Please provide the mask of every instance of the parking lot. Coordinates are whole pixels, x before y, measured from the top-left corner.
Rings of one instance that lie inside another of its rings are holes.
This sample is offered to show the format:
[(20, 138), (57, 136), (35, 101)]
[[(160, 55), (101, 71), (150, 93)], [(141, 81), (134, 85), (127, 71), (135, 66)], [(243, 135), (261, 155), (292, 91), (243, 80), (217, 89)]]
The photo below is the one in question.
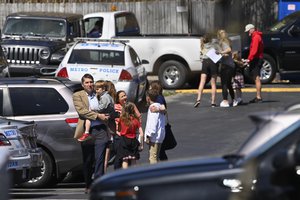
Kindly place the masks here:
[[(260, 104), (247, 104), (232, 108), (222, 108), (218, 107), (214, 108), (210, 108), (210, 94), (204, 94), (203, 103), (196, 109), (192, 106), (196, 97), (192, 90), (188, 93), (176, 93), (166, 97), (168, 104), (169, 119), (174, 133), (178, 142), (178, 146), (174, 149), (167, 152), (170, 160), (193, 158), (199, 156), (218, 156), (235, 152), (252, 132), (255, 126), (248, 117), (249, 114), (260, 112), (272, 112), (280, 110), (287, 106), (299, 100), (299, 85), (283, 84), (274, 84), (263, 87), (269, 89), (263, 93), (264, 102)], [(12, 192), (12, 200), (21, 199), (87, 199), (89, 195), (83, 195), (83, 185), (63, 184), (46, 190), (30, 189), (14, 189)], [(245, 101), (252, 98), (254, 94), (251, 90), (254, 86), (250, 85), (246, 88), (250, 91), (244, 93), (244, 97)], [(147, 157), (148, 153), (146, 149), (142, 152), (140, 164), (144, 164), (148, 162)], [(147, 109), (143, 103), (138, 107), (143, 113), (143, 122), (145, 122)], [(217, 93), (219, 100), (222, 94)], [(108, 168), (112, 172), (112, 167)]]

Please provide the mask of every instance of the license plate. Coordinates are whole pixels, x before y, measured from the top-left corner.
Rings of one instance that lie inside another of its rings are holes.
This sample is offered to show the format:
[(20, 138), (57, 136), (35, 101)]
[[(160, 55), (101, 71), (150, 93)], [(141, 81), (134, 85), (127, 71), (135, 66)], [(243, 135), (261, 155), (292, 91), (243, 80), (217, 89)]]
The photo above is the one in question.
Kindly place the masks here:
[(17, 135), (17, 131), (15, 130), (7, 130), (3, 132), (5, 133), (4, 134), (8, 137), (12, 136), (16, 136)]
[(8, 165), (7, 166), (8, 168), (17, 167), (18, 165), (18, 161), (9, 161)]

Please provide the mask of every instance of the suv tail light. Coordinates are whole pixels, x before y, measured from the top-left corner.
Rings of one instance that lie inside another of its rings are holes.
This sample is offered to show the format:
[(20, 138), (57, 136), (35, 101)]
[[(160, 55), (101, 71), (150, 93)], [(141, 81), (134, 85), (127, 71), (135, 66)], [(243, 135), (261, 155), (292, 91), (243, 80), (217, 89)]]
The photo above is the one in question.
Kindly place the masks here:
[(0, 146), (11, 146), (11, 144), (9, 140), (5, 137), (5, 134), (4, 136), (1, 132), (0, 135)]
[(66, 121), (66, 122), (70, 127), (74, 127), (75, 128), (76, 127), (78, 122), (78, 118), (68, 118), (64, 120)]
[(68, 75), (68, 73), (66, 67), (62, 68), (57, 74), (57, 77), (69, 78)]
[(131, 75), (128, 71), (124, 70), (122, 70), (119, 78), (119, 81), (131, 81), (133, 79)]

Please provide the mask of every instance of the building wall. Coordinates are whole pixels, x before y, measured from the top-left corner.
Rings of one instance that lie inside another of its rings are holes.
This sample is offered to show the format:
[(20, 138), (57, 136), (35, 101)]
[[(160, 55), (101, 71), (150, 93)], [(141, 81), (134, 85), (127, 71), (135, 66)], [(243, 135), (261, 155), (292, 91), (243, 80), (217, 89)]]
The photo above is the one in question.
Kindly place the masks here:
[(57, 3), (0, 3), (0, 27), (2, 27), (6, 16), (12, 12), (27, 11), (44, 11), (67, 12), (84, 14), (101, 11), (110, 11), (112, 6), (116, 6), (118, 10), (128, 10), (135, 13), (140, 24), (142, 33), (149, 34), (179, 34), (183, 33), (200, 34), (208, 32), (214, 32), (220, 28), (224, 28), (230, 32), (241, 33), (245, 24), (250, 23), (256, 24), (262, 30), (276, 21), (277, 13), (277, 2), (270, 0), (159, 0), (152, 1), (147, 1), (105, 2)]

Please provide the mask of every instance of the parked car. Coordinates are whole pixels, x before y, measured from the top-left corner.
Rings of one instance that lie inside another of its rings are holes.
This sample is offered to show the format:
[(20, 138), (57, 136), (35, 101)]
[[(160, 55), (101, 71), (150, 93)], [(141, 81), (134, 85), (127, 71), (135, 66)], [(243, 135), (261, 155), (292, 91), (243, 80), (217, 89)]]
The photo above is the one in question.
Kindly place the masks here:
[(147, 85), (147, 75), (143, 64), (148, 62), (144, 60), (142, 62), (133, 48), (126, 44), (126, 41), (116, 40), (102, 40), (90, 38), (80, 38), (70, 49), (59, 66), (55, 76), (67, 78), (73, 81), (81, 81), (81, 77), (86, 73), (89, 73), (93, 75), (95, 81), (100, 80), (107, 80), (111, 81), (115, 84), (116, 90), (124, 90), (128, 96), (128, 100), (133, 101), (140, 101), (143, 99)]
[(13, 184), (19, 184), (27, 181), (32, 178), (35, 178), (41, 175), (42, 159), (42, 154), (41, 149), (37, 148), (36, 141), (36, 136), (34, 132), (34, 122), (25, 122), (10, 120), (4, 118), (0, 118), (0, 146), (1, 150), (8, 149), (10, 154), (9, 157), (9, 161), (7, 165), (7, 170), (11, 175), (13, 179)]
[[(265, 31), (264, 31), (262, 36), (264, 44), (264, 61), (263, 66), (261, 70), (261, 77), (262, 83), (271, 83), (274, 79), (277, 73), (279, 72), (282, 79), (285, 79), (293, 81), (299, 81), (300, 72), (300, 68), (298, 64), (300, 60), (300, 44), (299, 40), (300, 34), (300, 11), (291, 14), (276, 23)], [(245, 59), (248, 54), (249, 50), (248, 46), (243, 48), (242, 54)], [(246, 76), (249, 77), (248, 71), (246, 69)]]
[(67, 50), (71, 45), (76, 37), (83, 37), (85, 34), (83, 23), (83, 15), (79, 14), (58, 12), (34, 12), (26, 12), (12, 13), (7, 16), (2, 30), (1, 43), (9, 63), (9, 72), (11, 76), (42, 75), (53, 75), (59, 64), (62, 60)]
[(43, 159), (42, 176), (21, 185), (29, 187), (48, 187), (55, 184), (69, 172), (81, 170), (82, 164), (81, 150), (80, 145), (73, 137), (78, 118), (77, 113), (73, 105), (72, 96), (74, 90), (81, 89), (81, 83), (73, 83), (69, 81), (59, 80), (51, 78), (33, 78), (27, 77), (19, 78), (16, 77), (12, 78), (4, 78), (0, 79), (0, 111), (1, 116), (11, 119), (27, 121), (34, 121), (36, 124), (37, 142), (37, 146), (42, 149)]
[(1, 179), (0, 186), (0, 199), (3, 200), (8, 200), (9, 198), (9, 191), (11, 183), (11, 178), (9, 173), (7, 173), (7, 167), (9, 156), (9, 150), (7, 149), (1, 149), (0, 154), (0, 175)]
[(198, 158), (186, 160), (163, 162), (153, 165), (147, 165), (139, 167), (133, 167), (126, 170), (120, 170), (106, 175), (96, 180), (92, 186), (90, 196), (90, 200), (124, 199), (161, 200), (199, 200), (203, 199), (218, 200), (226, 199), (245, 200), (249, 200), (300, 199), (300, 193), (299, 189), (300, 183), (299, 169), (300, 161), (300, 103), (283, 111), (278, 113), (262, 113), (250, 116), (256, 127), (253, 133), (248, 139), (234, 155), (226, 155), (222, 157), (212, 158)]

